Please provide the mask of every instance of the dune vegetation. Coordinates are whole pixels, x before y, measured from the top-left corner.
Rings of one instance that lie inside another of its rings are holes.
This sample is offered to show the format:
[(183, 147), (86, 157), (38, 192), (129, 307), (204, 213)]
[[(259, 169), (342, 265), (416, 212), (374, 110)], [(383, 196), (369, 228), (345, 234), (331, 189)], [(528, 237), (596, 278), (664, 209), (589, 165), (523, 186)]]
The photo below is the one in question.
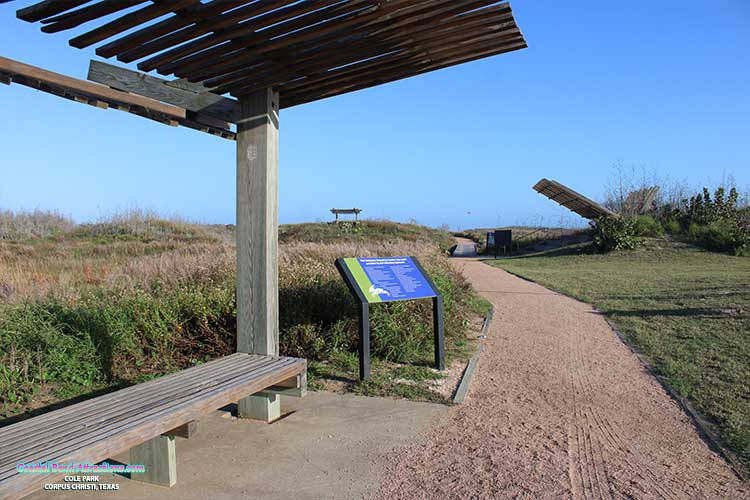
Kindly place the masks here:
[[(26, 214), (0, 213), (0, 412), (6, 417), (59, 401), (133, 384), (235, 351), (235, 259), (233, 226), (192, 224), (178, 220), (166, 220), (144, 212), (136, 211), (92, 224), (77, 224), (57, 214)], [(464, 279), (449, 266), (445, 251), (452, 242), (449, 234), (417, 225), (365, 220), (358, 224), (299, 224), (280, 227), (280, 354), (308, 358), (312, 388), (333, 383), (339, 390), (437, 400), (444, 398), (431, 388), (442, 375), (429, 368), (432, 351), (431, 302), (413, 301), (372, 307), (373, 381), (363, 384), (357, 383), (357, 320), (355, 304), (333, 265), (336, 256), (417, 255), (445, 296), (447, 353), (449, 360), (467, 356), (467, 329), (485, 307)]]

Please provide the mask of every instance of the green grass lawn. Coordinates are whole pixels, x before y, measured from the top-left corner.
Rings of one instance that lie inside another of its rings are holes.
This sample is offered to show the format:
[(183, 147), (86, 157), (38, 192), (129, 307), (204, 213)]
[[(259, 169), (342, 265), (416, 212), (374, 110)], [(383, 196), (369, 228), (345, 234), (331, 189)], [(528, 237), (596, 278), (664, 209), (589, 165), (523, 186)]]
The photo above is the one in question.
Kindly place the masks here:
[(735, 257), (659, 240), (651, 240), (642, 248), (629, 252), (619, 252), (603, 255), (581, 253), (572, 248), (537, 256), (493, 261), (492, 264), (593, 305), (605, 313), (631, 343), (649, 358), (654, 368), (681, 395), (685, 397), (705, 416), (712, 420), (726, 446), (733, 450), (746, 465), (750, 463), (750, 258)]

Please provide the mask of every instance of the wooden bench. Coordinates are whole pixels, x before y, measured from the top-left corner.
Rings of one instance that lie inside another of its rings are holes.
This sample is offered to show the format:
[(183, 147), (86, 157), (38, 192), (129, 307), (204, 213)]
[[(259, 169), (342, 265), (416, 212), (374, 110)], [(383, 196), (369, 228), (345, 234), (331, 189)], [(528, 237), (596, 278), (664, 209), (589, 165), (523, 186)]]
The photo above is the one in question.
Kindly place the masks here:
[(355, 221), (358, 221), (358, 216), (363, 210), (358, 208), (346, 209), (341, 209), (331, 208), (331, 213), (335, 215), (335, 222), (338, 223), (339, 221), (339, 215), (355, 215)]
[(306, 389), (306, 361), (301, 359), (237, 353), (183, 371), (130, 387), (0, 428), (0, 499), (17, 499), (36, 491), (44, 484), (62, 480), (63, 474), (18, 473), (16, 464), (46, 462), (96, 464), (130, 449), (130, 464), (144, 464), (147, 472), (131, 474), (133, 479), (169, 486), (176, 482), (174, 436), (187, 436), (186, 431), (203, 415), (253, 394), (263, 396), (283, 394), (303, 396)]

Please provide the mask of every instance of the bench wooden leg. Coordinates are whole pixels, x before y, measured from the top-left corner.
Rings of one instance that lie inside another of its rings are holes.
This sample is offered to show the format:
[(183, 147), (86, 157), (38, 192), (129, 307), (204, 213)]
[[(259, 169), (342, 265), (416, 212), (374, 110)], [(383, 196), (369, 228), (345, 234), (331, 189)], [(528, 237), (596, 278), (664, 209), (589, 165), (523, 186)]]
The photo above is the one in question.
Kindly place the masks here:
[(130, 449), (130, 464), (141, 464), (145, 465), (145, 473), (135, 473), (131, 474), (131, 479), (158, 485), (170, 487), (176, 483), (176, 463), (175, 436), (170, 436), (162, 435)]
[(246, 418), (264, 421), (269, 423), (274, 421), (281, 417), (280, 396), (277, 394), (260, 393), (246, 397), (238, 402), (238, 416), (241, 418)]

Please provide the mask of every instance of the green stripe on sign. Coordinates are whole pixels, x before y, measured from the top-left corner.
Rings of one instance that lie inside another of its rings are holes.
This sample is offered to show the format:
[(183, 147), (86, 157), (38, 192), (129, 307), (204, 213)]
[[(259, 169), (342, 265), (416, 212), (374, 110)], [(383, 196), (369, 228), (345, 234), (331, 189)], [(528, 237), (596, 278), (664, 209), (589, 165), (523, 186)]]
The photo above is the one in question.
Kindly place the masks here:
[(382, 301), (379, 295), (375, 294), (375, 295), (370, 294), (369, 290), (373, 285), (359, 262), (356, 258), (345, 258), (344, 261), (354, 278), (356, 283), (367, 298), (369, 303), (374, 303)]

